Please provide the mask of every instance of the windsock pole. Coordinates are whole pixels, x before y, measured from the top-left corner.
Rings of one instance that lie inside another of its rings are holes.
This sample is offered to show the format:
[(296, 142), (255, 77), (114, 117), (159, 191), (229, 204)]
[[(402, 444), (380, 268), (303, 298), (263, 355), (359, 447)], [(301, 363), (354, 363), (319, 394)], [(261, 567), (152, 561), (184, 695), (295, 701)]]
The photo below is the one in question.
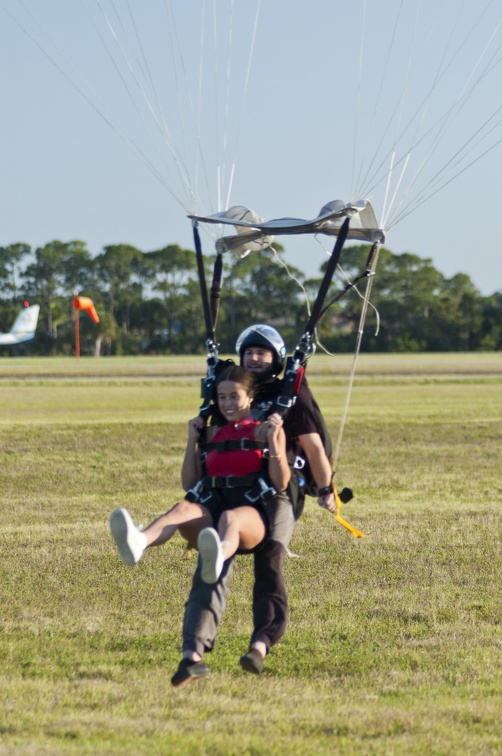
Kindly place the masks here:
[(76, 359), (79, 360), (80, 358), (80, 337), (79, 320), (80, 314), (78, 309), (74, 306), (75, 320), (75, 351)]
[(80, 347), (79, 310), (86, 310), (94, 323), (99, 323), (99, 318), (93, 302), (89, 297), (76, 296), (73, 301), (73, 305), (75, 313), (75, 354), (78, 361), (80, 358)]

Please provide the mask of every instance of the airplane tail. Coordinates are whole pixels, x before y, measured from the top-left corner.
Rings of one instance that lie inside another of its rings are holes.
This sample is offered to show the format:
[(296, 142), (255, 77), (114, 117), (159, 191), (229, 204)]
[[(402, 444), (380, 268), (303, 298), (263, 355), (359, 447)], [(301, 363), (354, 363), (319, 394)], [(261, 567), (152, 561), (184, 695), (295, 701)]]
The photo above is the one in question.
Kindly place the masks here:
[(40, 305), (33, 305), (25, 308), (19, 313), (9, 333), (9, 334), (13, 339), (13, 343), (19, 343), (30, 340), (34, 338), (38, 320), (40, 308)]

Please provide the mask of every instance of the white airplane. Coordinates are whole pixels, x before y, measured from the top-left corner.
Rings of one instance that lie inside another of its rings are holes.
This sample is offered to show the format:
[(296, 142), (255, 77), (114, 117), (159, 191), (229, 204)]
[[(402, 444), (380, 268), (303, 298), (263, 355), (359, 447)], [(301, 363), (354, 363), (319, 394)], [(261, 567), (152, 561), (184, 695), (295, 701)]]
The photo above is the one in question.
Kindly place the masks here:
[(39, 305), (24, 307), (18, 315), (11, 329), (8, 333), (0, 333), (0, 346), (16, 345), (31, 340), (35, 337), (35, 333), (39, 315), (40, 307)]

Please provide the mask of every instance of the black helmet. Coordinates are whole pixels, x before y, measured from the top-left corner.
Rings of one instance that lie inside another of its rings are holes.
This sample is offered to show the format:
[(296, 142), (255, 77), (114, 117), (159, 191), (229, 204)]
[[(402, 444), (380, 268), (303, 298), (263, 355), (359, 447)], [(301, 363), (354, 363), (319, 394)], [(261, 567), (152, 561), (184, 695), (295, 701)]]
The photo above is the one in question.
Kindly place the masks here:
[(284, 365), (286, 354), (286, 346), (284, 340), (276, 329), (268, 325), (262, 324), (255, 324), (245, 329), (240, 335), (237, 340), (235, 349), (239, 356), (242, 364), (243, 355), (246, 348), (253, 347), (261, 347), (271, 350), (274, 354), (274, 361), (273, 366), (275, 375), (280, 373)]

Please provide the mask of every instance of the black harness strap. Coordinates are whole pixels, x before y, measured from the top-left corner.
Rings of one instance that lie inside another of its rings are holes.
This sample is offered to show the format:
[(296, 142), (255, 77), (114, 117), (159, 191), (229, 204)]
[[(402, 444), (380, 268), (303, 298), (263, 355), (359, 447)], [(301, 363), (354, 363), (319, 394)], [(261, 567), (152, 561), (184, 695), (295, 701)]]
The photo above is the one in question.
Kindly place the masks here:
[(230, 475), (228, 476), (205, 476), (201, 479), (202, 483), (205, 488), (228, 488), (253, 487), (257, 480), (258, 475), (248, 475), (238, 476)]
[(215, 450), (220, 453), (235, 450), (242, 450), (246, 451), (253, 450), (264, 450), (268, 448), (268, 443), (249, 438), (245, 438), (241, 439), (230, 439), (219, 441), (214, 441), (206, 443), (204, 449), (207, 454), (210, 451)]
[(243, 496), (251, 504), (255, 504), (261, 501), (264, 505), (269, 501), (277, 494), (276, 490), (265, 477), (262, 473), (259, 473), (242, 476), (205, 476), (198, 481), (197, 484), (186, 493), (187, 501), (203, 503), (209, 499), (212, 489), (225, 489), (246, 488), (250, 489)]

